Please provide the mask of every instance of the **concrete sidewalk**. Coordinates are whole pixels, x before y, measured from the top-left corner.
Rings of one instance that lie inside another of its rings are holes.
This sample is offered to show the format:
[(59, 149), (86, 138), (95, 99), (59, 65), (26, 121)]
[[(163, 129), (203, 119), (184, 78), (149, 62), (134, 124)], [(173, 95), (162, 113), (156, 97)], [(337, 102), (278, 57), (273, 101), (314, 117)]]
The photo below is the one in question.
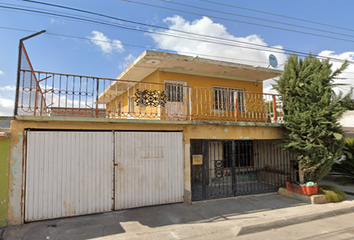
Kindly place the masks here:
[(222, 200), (189, 204), (184, 203), (140, 208), (85, 216), (29, 223), (21, 226), (9, 226), (3, 233), (3, 240), (20, 239), (74, 239), (78, 240), (85, 239), (192, 239), (226, 239), (248, 234), (305, 222), (337, 215), (354, 212), (354, 197), (349, 195), (347, 200), (340, 203), (330, 203), (323, 205), (314, 205), (306, 204), (290, 198), (276, 194), (264, 195), (234, 199)]
[(345, 185), (341, 185), (335, 180), (338, 176), (334, 174), (329, 174), (323, 178), (319, 183), (321, 185), (333, 185), (337, 187), (339, 189), (343, 191), (348, 194), (354, 195), (354, 183), (349, 183)]

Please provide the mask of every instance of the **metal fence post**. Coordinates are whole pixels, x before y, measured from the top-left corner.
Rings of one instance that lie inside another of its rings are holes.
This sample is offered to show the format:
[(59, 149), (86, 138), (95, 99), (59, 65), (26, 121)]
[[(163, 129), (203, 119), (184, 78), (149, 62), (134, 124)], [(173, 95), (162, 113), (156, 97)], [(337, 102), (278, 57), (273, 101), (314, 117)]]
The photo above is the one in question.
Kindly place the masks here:
[(273, 114), (275, 124), (277, 121), (277, 116), (276, 107), (277, 109), (276, 102), (276, 97), (277, 96), (273, 95)]
[(98, 118), (98, 102), (99, 94), (98, 96), (99, 92), (99, 80), (97, 77), (96, 82), (97, 80), (96, 87), (96, 118)]
[(38, 35), (46, 32), (46, 30), (43, 30), (36, 33), (30, 35), (26, 37), (20, 39), (19, 42), (18, 62), (17, 73), (16, 93), (15, 97), (14, 116), (18, 115), (18, 103), (19, 97), (20, 79), (21, 65), (22, 59), (22, 55), (23, 41), (29, 39)]
[(235, 140), (230, 141), (232, 142), (232, 151), (231, 155), (232, 165), (231, 163), (232, 171), (232, 187), (233, 195), (236, 196), (237, 194), (236, 176), (236, 153), (235, 144)]

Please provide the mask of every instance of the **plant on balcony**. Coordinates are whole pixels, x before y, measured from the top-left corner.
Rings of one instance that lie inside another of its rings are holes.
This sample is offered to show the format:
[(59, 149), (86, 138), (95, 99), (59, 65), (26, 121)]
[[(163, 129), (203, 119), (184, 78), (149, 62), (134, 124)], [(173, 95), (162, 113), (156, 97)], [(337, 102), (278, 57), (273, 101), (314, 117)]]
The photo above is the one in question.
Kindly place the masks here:
[(354, 183), (354, 138), (347, 138), (345, 142), (345, 146), (343, 150), (344, 158), (344, 159), (336, 163), (332, 166), (332, 171), (333, 171), (340, 174), (336, 179), (340, 184), (345, 185), (348, 183)]
[(335, 159), (340, 156), (344, 144), (342, 128), (337, 121), (346, 109), (347, 105), (349, 104), (351, 92), (342, 98), (342, 94), (336, 95), (333, 90), (334, 84), (333, 82), (340, 73), (348, 66), (348, 62), (344, 62), (341, 67), (333, 72), (331, 71), (332, 64), (327, 60), (320, 60), (310, 55), (303, 59), (291, 54), (284, 68), (284, 73), (273, 87), (282, 95), (284, 111), (284, 126), (287, 131), (287, 136), (282, 145), (286, 151), (287, 149), (296, 155), (300, 168), (300, 182), (317, 182), (326, 174), (330, 171)]

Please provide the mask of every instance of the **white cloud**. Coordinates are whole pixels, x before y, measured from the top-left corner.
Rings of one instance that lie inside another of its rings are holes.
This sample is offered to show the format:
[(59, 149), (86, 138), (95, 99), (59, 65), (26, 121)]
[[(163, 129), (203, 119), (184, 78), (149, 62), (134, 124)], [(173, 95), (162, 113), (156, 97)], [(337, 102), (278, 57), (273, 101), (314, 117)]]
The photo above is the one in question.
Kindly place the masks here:
[(60, 19), (51, 18), (50, 23), (52, 24), (65, 25), (65, 21)]
[(91, 41), (93, 43), (97, 46), (105, 53), (111, 53), (115, 50), (119, 52), (123, 52), (124, 50), (124, 48), (120, 40), (112, 40), (106, 36), (102, 33), (98, 31), (92, 31), (91, 34), (92, 34)]
[(122, 61), (120, 65), (119, 64), (119, 69), (124, 70), (135, 60), (135, 57), (131, 54), (129, 54), (126, 58), (125, 56), (123, 63)]
[[(350, 87), (354, 87), (354, 65), (350, 63), (346, 70), (344, 70), (342, 74), (337, 77), (339, 78), (334, 81), (335, 84), (347, 84), (344, 86), (340, 86), (335, 88), (336, 92), (340, 91), (344, 93), (345, 95), (350, 89)], [(354, 52), (346, 52), (338, 54), (337, 54), (333, 51), (327, 50), (322, 51), (318, 54), (321, 56), (338, 59), (352, 61), (354, 61)], [(339, 68), (342, 64), (341, 62), (335, 62), (331, 61), (332, 65), (333, 63), (332, 69), (333, 71)]]
[(10, 99), (2, 98), (0, 95), (0, 116), (11, 116), (13, 115), (14, 105), (14, 101)]
[[(150, 35), (155, 41), (158, 47), (160, 48), (172, 50), (185, 55), (197, 55), (200, 57), (210, 58), (220, 60), (256, 66), (268, 67), (268, 59), (271, 52), (267, 51), (260, 51), (259, 48), (264, 49), (269, 46), (259, 35), (252, 35), (244, 37), (237, 37), (231, 34), (227, 31), (226, 27), (221, 24), (213, 22), (210, 18), (206, 17), (190, 22), (178, 15), (166, 18), (164, 22), (168, 24), (170, 30), (159, 31), (158, 33), (162, 33), (172, 35), (176, 35), (181, 37), (194, 38), (206, 38), (198, 36), (175, 32), (173, 30), (189, 32), (202, 35), (206, 35), (214, 37), (214, 39), (211, 38), (207, 41), (213, 41), (219, 43), (227, 43), (233, 45), (237, 45), (238, 47), (231, 46), (226, 44), (222, 45), (222, 44), (211, 43), (204, 40), (198, 41), (163, 35), (151, 34)], [(273, 53), (277, 58), (280, 65), (287, 59), (281, 46), (274, 46), (279, 49), (279, 53)], [(256, 44), (261, 46), (253, 46), (247, 44)], [(250, 49), (247, 47), (255, 48), (257, 49)], [(227, 39), (229, 41), (221, 40), (223, 39)]]
[[(342, 94), (347, 94), (352, 86), (354, 89), (354, 65), (350, 64), (347, 68), (348, 69), (344, 70), (342, 74), (338, 76), (338, 79), (334, 80), (334, 84), (345, 84), (345, 85), (337, 87), (333, 88), (337, 93), (340, 91), (344, 93)], [(317, 54), (322, 57), (321, 58), (321, 59), (328, 58), (352, 61), (354, 62), (354, 52), (346, 52), (338, 54), (337, 54), (333, 51), (329, 50), (325, 50)], [(278, 93), (274, 90), (272, 90), (272, 88), (271, 84), (272, 84), (276, 83), (274, 82), (276, 81), (270, 80), (264, 82), (263, 92), (268, 93)], [(334, 71), (339, 68), (342, 64), (343, 62), (334, 61), (330, 61), (332, 64), (332, 71)]]
[[(254, 66), (269, 67), (269, 55), (273, 54), (277, 57), (279, 70), (283, 70), (283, 65), (287, 58), (282, 49), (282, 46), (272, 46), (280, 50), (278, 54), (267, 50), (268, 45), (259, 35), (252, 35), (244, 37), (237, 37), (231, 34), (227, 31), (226, 27), (221, 24), (213, 22), (210, 18), (206, 17), (190, 22), (178, 15), (166, 18), (164, 22), (168, 24), (170, 30), (160, 31), (159, 33), (174, 35), (190, 38), (205, 38), (181, 33), (177, 33), (171, 30), (178, 30), (202, 35), (206, 35), (214, 37), (219, 39), (208, 39), (211, 41), (228, 43), (223, 45), (221, 44), (210, 43), (202, 40), (200, 41), (196, 41), (180, 38), (155, 34), (148, 34), (153, 38), (156, 43), (158, 48), (173, 50), (180, 54), (204, 57), (223, 61), (234, 62)], [(264, 81), (264, 88), (265, 92), (275, 93), (271, 86), (271, 84), (275, 82), (272, 80)], [(221, 40), (220, 38), (230, 40), (230, 41)], [(237, 47), (231, 46), (230, 45), (237, 45)], [(258, 46), (252, 45), (249, 44), (256, 44)], [(259, 49), (265, 50), (261, 52)]]
[(7, 86), (3, 87), (0, 87), (0, 91), (15, 91), (16, 90), (16, 86)]
[(6, 75), (5, 74), (4, 72), (0, 70), (0, 76), (2, 75)]

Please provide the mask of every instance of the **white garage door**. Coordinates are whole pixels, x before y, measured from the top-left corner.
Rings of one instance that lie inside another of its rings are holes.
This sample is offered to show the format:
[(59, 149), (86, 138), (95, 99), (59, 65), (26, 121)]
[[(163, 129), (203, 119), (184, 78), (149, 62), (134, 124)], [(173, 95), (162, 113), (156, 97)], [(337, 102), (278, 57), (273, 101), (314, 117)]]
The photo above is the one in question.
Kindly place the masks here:
[(30, 221), (70, 216), (101, 212), (110, 211), (113, 205), (112, 201), (113, 177), (113, 134), (110, 132), (55, 132), (27, 131), (27, 138), (26, 179), (25, 208), (25, 221)]
[(115, 170), (115, 209), (123, 209), (144, 206), (161, 204), (179, 202), (183, 202), (183, 161), (184, 157), (183, 146), (183, 134), (179, 132), (116, 132), (115, 135)]

